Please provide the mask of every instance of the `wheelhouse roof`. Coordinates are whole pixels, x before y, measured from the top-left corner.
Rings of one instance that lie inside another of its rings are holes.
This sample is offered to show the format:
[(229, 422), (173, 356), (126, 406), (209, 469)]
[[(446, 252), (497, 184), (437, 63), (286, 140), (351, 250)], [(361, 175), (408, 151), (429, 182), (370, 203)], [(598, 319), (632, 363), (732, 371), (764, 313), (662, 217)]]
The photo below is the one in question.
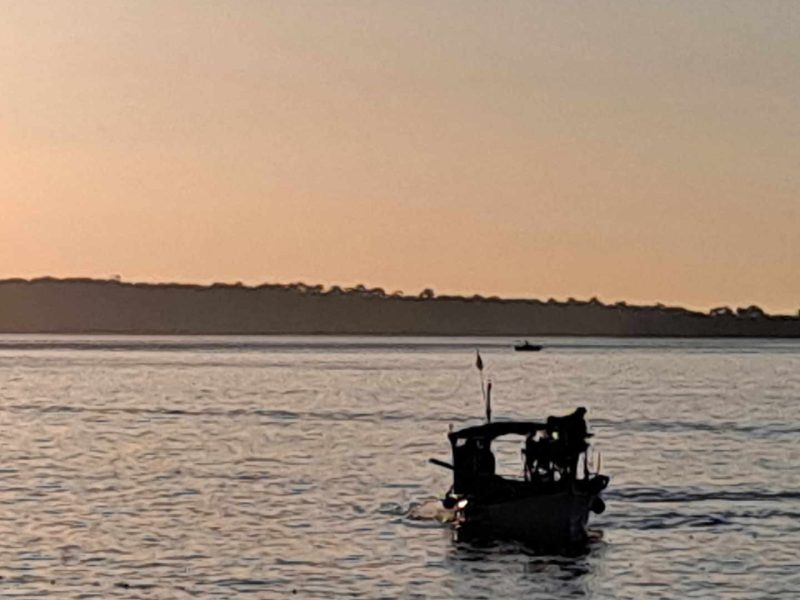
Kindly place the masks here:
[(477, 438), (491, 440), (504, 435), (519, 435), (523, 436), (547, 429), (547, 424), (543, 422), (517, 421), (500, 421), (469, 427), (449, 433), (448, 437), (453, 444), (459, 439), (473, 439)]

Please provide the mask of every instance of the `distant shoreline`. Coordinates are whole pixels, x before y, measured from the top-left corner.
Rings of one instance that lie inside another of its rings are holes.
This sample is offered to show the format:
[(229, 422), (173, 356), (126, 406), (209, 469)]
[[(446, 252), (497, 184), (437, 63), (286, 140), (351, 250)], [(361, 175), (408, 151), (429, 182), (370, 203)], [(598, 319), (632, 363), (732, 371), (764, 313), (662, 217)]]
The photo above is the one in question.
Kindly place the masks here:
[(645, 339), (678, 340), (700, 339), (705, 340), (791, 340), (800, 339), (800, 334), (796, 335), (687, 335), (650, 334), (634, 335), (604, 334), (560, 334), (556, 333), (536, 334), (485, 334), (389, 333), (373, 332), (365, 333), (329, 332), (271, 333), (267, 332), (219, 333), (190, 332), (172, 333), (136, 331), (9, 331), (0, 330), (0, 336), (85, 336), (108, 337), (120, 336), (129, 337), (301, 337), (328, 338), (340, 337), (349, 338), (497, 338), (520, 342), (529, 337), (528, 341), (564, 338), (619, 340)]
[(415, 297), (359, 286), (348, 289), (300, 284), (247, 286), (240, 284), (213, 284), (131, 283), (114, 280), (80, 279), (33, 278), (0, 280), (0, 334), (122, 335), (224, 335), (407, 336), (512, 337), (516, 338), (565, 336), (584, 337), (764, 338), (800, 338), (800, 317), (769, 315), (756, 306), (736, 309), (721, 307), (705, 313), (661, 305), (637, 306), (620, 302), (609, 306), (596, 299), (567, 301), (451, 296), (438, 296), (430, 289)]

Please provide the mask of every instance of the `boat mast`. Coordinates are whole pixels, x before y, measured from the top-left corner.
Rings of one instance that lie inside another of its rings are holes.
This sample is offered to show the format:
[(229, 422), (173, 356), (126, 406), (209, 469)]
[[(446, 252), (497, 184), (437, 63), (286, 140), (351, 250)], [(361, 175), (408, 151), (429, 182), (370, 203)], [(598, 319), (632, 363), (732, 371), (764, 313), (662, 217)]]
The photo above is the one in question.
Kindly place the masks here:
[(480, 378), (482, 395), (485, 404), (486, 412), (486, 422), (491, 423), (491, 390), (492, 384), (490, 380), (488, 383), (488, 389), (484, 380), (483, 371), (483, 362), (479, 352), (476, 348), (476, 368), (478, 369)]
[(488, 382), (486, 394), (486, 422), (491, 424), (491, 398), (492, 382), (490, 379)]

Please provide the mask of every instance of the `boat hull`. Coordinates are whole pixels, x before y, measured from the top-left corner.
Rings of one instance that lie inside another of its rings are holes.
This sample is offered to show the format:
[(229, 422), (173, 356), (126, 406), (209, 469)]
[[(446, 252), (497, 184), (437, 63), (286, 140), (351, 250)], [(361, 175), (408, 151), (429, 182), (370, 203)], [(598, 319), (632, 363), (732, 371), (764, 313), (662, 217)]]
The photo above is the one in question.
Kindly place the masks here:
[(471, 503), (459, 515), (457, 528), (462, 536), (520, 540), (539, 547), (566, 546), (584, 543), (587, 538), (587, 528), (589, 513), (597, 495), (564, 491), (543, 495), (538, 495), (486, 504)]

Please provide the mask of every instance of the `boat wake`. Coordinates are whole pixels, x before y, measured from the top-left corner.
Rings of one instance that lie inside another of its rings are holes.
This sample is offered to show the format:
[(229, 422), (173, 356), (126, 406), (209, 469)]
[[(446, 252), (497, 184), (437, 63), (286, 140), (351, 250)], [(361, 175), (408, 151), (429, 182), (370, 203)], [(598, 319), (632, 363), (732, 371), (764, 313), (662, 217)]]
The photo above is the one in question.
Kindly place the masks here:
[(449, 523), (453, 521), (455, 517), (455, 513), (452, 509), (445, 509), (440, 499), (429, 499), (418, 503), (414, 503), (407, 509), (406, 516), (409, 520), (416, 521), (435, 521), (439, 523)]
[(684, 489), (670, 488), (629, 487), (610, 490), (606, 495), (609, 500), (620, 500), (628, 502), (647, 503), (678, 503), (724, 501), (728, 502), (795, 501), (800, 499), (800, 490), (780, 490), (776, 491), (760, 489), (733, 490), (727, 489), (706, 489), (692, 488)]

